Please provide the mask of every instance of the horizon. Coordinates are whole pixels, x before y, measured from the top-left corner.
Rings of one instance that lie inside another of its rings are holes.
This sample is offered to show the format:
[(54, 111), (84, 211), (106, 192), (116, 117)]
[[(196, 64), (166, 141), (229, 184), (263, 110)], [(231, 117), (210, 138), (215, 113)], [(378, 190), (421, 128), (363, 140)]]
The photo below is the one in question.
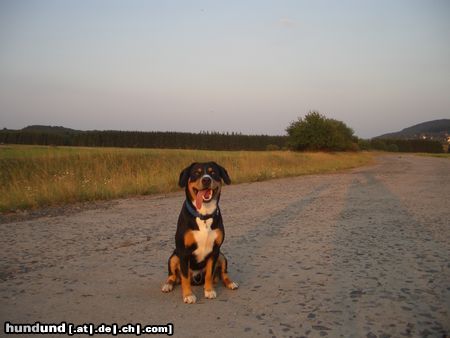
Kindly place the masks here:
[(344, 121), (360, 138), (370, 138), (397, 131), (423, 122), (450, 117), (450, 19), (450, 2), (442, 1), (423, 2), (413, 0), (363, 2), (353, 0), (337, 3), (330, 1), (307, 2), (303, 1), (261, 1), (214, 3), (206, 1), (180, 2), (111, 1), (73, 2), (0, 0), (0, 40), (2, 47), (0, 58), (0, 128), (20, 129), (30, 125), (50, 125), (81, 130), (163, 131), (198, 133), (202, 131), (254, 135), (283, 136), (289, 124), (311, 111), (317, 111), (329, 118)]
[[(28, 124), (23, 127), (13, 128), (9, 128), (6, 126), (0, 126), (0, 130), (6, 129), (11, 130), (21, 130), (25, 128), (34, 126), (53, 127), (60, 127), (77, 131), (113, 131), (136, 132), (154, 132), (193, 133), (197, 134), (200, 133), (227, 133), (231, 134), (232, 133), (246, 135), (255, 135), (278, 136), (287, 136), (286, 131), (282, 134), (272, 134), (252, 132), (247, 133), (237, 130), (201, 130), (195, 131), (165, 130), (158, 130), (136, 129), (89, 129), (91, 128), (83, 129), (79, 129), (64, 125), (44, 124)], [(386, 134), (398, 132), (411, 127), (424, 123), (432, 121), (443, 120), (447, 120), (449, 119), (444, 117), (442, 118), (438, 118), (431, 120), (423, 121), (406, 126), (404, 126), (396, 130), (391, 130), (382, 132), (379, 134), (369, 137), (362, 137), (356, 133), (356, 131), (344, 121), (342, 121), (355, 131), (355, 136), (364, 139), (368, 139), (377, 137)], [(304, 117), (303, 115), (298, 117)]]
[[(251, 136), (288, 136), (287, 133), (281, 135), (279, 134), (266, 134), (248, 133), (244, 133), (237, 131), (227, 131), (205, 130), (201, 130), (197, 132), (188, 131), (166, 130), (132, 130), (110, 129), (77, 129), (66, 126), (60, 125), (52, 125), (34, 124), (32, 125), (28, 125), (22, 128), (14, 129), (9, 128), (0, 126), (0, 130), (14, 130), (19, 131), (29, 127), (40, 127), (61, 128), (84, 132), (95, 131), (103, 132), (104, 131), (134, 132), (146, 132), (153, 133), (151, 132), (172, 133), (192, 133), (196, 134), (209, 133), (232, 134), (237, 134)], [(388, 134), (402, 131), (409, 128), (414, 127), (421, 124), (430, 122), (439, 121), (450, 120), (446, 118), (440, 118), (433, 120), (425, 121), (411, 125), (395, 131), (391, 131), (380, 134), (372, 137), (367, 138), (359, 137), (355, 132), (355, 136), (356, 136), (362, 139), (369, 139), (374, 138)]]

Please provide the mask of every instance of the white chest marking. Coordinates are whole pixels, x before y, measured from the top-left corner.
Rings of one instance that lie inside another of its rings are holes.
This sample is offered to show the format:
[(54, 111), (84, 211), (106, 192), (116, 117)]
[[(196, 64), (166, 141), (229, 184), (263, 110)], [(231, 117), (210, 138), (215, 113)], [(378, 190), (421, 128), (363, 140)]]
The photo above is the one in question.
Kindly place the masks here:
[(206, 256), (211, 253), (214, 245), (214, 242), (217, 236), (217, 232), (215, 230), (211, 230), (211, 227), (213, 220), (212, 218), (204, 221), (197, 217), (196, 222), (200, 230), (194, 230), (193, 233), (195, 240), (197, 244), (197, 249), (193, 253), (195, 254), (197, 262), (203, 261)]

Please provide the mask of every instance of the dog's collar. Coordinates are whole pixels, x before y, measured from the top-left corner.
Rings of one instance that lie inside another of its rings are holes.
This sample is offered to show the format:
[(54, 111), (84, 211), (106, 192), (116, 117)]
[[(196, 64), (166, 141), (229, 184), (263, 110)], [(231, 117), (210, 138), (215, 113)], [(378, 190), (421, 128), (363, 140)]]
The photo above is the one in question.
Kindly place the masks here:
[(201, 214), (196, 210), (186, 201), (184, 203), (188, 211), (192, 216), (200, 218), (200, 220), (204, 220), (203, 221), (214, 217), (215, 216), (220, 214), (220, 210), (218, 206), (217, 207), (213, 213), (204, 215)]

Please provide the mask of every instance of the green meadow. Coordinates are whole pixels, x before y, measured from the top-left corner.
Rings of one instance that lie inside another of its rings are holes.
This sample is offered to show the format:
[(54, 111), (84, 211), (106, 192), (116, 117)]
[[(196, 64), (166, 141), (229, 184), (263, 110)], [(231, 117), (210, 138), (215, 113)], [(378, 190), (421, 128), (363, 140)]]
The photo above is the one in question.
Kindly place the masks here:
[(327, 173), (369, 164), (373, 161), (373, 155), (365, 152), (319, 153), (305, 153), (286, 151), (209, 151), (166, 149), (103, 148), (60, 147), (9, 145), (1, 145), (0, 150), (0, 212), (6, 212), (86, 201), (105, 200), (130, 196), (164, 193), (179, 190), (177, 183), (180, 171), (194, 161), (216, 161), (227, 169), (233, 183), (252, 182), (284, 177), (310, 174)]

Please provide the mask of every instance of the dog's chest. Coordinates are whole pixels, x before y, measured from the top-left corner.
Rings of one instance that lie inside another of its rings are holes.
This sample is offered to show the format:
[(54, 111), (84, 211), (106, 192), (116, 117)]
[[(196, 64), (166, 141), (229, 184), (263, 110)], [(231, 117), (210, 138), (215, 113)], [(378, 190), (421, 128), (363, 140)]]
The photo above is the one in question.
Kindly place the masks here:
[(214, 245), (214, 242), (217, 236), (216, 230), (212, 230), (211, 227), (213, 220), (212, 218), (204, 221), (199, 218), (196, 218), (196, 222), (198, 226), (199, 230), (194, 230), (193, 233), (195, 240), (197, 244), (197, 249), (193, 252), (196, 257), (197, 262), (203, 261), (206, 256), (211, 253)]

